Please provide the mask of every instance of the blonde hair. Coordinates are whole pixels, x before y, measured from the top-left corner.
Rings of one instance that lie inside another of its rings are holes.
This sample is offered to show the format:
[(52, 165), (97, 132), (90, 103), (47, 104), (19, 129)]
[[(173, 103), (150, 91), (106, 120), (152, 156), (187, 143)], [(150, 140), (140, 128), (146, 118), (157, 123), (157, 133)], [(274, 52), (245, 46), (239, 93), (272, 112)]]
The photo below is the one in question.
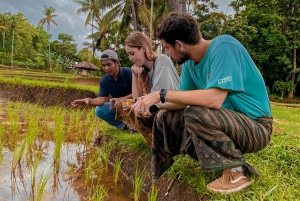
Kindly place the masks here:
[(155, 60), (156, 56), (157, 58), (157, 53), (154, 51), (153, 51), (152, 47), (151, 42), (148, 36), (142, 33), (142, 32), (137, 31), (132, 33), (126, 38), (124, 45), (127, 46), (125, 45), (132, 47), (140, 49), (140, 48), (144, 47), (145, 49), (145, 57), (149, 60)]

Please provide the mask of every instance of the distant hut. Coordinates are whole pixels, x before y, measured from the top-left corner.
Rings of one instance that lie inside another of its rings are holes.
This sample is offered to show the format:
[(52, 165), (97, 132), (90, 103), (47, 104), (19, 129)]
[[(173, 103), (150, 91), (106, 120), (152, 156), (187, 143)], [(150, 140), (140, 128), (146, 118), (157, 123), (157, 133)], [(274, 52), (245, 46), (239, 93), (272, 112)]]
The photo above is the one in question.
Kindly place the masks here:
[(77, 64), (75, 64), (74, 63), (73, 68), (76, 68), (75, 74), (79, 74), (78, 68), (79, 69), (81, 69), (82, 70), (80, 74), (80, 75), (84, 76), (88, 76), (90, 73), (90, 71), (93, 71), (100, 70), (97, 66), (92, 63), (91, 63), (87, 61), (84, 61)]

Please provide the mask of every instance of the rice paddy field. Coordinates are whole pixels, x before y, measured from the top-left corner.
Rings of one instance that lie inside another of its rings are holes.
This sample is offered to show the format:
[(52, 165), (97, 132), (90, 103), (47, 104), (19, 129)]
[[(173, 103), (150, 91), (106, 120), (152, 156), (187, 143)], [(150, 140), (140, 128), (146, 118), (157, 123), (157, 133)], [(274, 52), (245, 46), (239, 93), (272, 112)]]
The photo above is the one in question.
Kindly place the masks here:
[[(59, 104), (66, 97), (58, 95), (52, 99), (61, 101), (51, 105), (43, 104), (41, 94), (41, 103), (29, 101), (19, 100), (15, 96), (13, 101), (3, 94), (8, 94), (1, 89), (0, 94), (0, 200), (117, 200), (123, 201), (132, 200), (230, 200), (292, 200), (300, 200), (300, 142), (300, 105), (271, 103), (272, 111), (274, 118), (274, 124), (271, 142), (265, 149), (259, 152), (246, 155), (248, 163), (260, 170), (261, 176), (257, 178), (251, 178), (254, 182), (250, 188), (240, 192), (228, 195), (220, 195), (209, 192), (206, 188), (207, 183), (219, 176), (220, 172), (197, 172), (193, 169), (199, 165), (189, 157), (177, 156), (175, 164), (155, 184), (150, 181), (150, 150), (141, 134), (134, 134), (117, 130), (95, 117), (93, 108), (83, 108), (77, 109), (67, 106), (70, 100), (66, 100), (66, 104)], [(73, 99), (72, 94), (66, 89), (88, 90), (97, 94), (98, 86), (98, 79), (75, 78), (69, 75), (63, 75), (17, 69), (11, 72), (8, 68), (0, 67), (1, 72), (0, 83), (7, 84), (5, 89), (14, 92), (19, 91), (12, 86), (40, 87), (59, 88)], [(99, 144), (95, 143), (99, 139), (103, 140)], [(130, 169), (130, 174), (125, 172)]]

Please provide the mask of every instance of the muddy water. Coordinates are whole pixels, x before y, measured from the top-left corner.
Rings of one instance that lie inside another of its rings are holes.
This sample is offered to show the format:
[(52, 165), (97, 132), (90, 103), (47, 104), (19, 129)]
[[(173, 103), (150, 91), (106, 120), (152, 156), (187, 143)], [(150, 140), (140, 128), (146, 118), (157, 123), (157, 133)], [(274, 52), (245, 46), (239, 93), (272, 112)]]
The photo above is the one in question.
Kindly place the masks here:
[[(51, 176), (48, 181), (45, 195), (43, 200), (88, 200), (90, 192), (85, 183), (84, 175), (81, 173), (80, 169), (83, 164), (82, 158), (84, 161), (85, 151), (85, 147), (75, 144), (64, 144), (61, 155), (60, 164), (58, 175)], [(3, 148), (2, 153), (4, 153), (4, 158), (0, 170), (0, 200), (12, 200), (19, 201), (30, 200), (30, 193), (33, 190), (31, 186), (32, 182), (31, 174), (31, 170), (26, 167), (28, 162), (26, 158), (21, 158), (20, 165), (13, 173), (11, 163), (12, 165), (13, 154), (7, 148)], [(132, 200), (132, 194), (133, 190), (131, 184), (122, 177), (120, 177), (121, 181), (116, 185), (114, 182), (114, 178), (113, 167), (109, 165), (110, 166), (99, 175), (93, 175), (94, 179), (99, 181), (108, 191), (109, 200), (118, 200), (123, 201)], [(44, 175), (55, 173), (56, 171), (54, 166), (53, 168), (53, 157), (47, 153), (52, 153), (54, 148), (54, 143), (42, 141), (43, 142), (39, 142), (42, 147), (48, 147), (42, 150), (45, 154), (42, 161), (39, 164), (36, 174), (36, 181), (40, 181), (42, 173)], [(69, 173), (70, 166), (74, 168), (73, 172)]]
[[(3, 139), (8, 136), (2, 136), (2, 150), (3, 159), (0, 165), (0, 201), (8, 200), (19, 201), (30, 200), (34, 200), (38, 194), (39, 189), (45, 184), (45, 189), (42, 200), (90, 200), (95, 191), (95, 187), (102, 185), (107, 191), (107, 197), (103, 200), (111, 200), (126, 201), (133, 200), (133, 190), (132, 183), (128, 181), (121, 174), (118, 183), (113, 182), (115, 175), (113, 171), (114, 167), (110, 166), (106, 167), (101, 161), (91, 168), (91, 174), (87, 177), (87, 169), (91, 166), (87, 165), (91, 161), (98, 161), (96, 154), (97, 150), (81, 142), (64, 142), (61, 149), (59, 162), (55, 163), (53, 155), (55, 147), (54, 142), (38, 136), (32, 143), (30, 147), (27, 147), (19, 162), (13, 163), (17, 148), (22, 146), (21, 140), (26, 136), (19, 135), (14, 141)], [(3, 112), (3, 99), (2, 102), (2, 109), (0, 106), (0, 124), (9, 123), (5, 121), (5, 116)], [(146, 195), (142, 194), (142, 200), (146, 200)]]

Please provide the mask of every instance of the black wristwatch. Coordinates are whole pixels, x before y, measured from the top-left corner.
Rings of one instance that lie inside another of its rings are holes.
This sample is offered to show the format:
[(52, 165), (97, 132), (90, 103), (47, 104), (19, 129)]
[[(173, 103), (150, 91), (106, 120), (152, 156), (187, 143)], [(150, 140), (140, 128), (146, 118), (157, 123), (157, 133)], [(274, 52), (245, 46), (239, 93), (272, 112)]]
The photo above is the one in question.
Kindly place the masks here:
[(160, 93), (160, 99), (161, 103), (165, 103), (166, 101), (166, 99), (167, 89), (160, 89), (159, 95)]

